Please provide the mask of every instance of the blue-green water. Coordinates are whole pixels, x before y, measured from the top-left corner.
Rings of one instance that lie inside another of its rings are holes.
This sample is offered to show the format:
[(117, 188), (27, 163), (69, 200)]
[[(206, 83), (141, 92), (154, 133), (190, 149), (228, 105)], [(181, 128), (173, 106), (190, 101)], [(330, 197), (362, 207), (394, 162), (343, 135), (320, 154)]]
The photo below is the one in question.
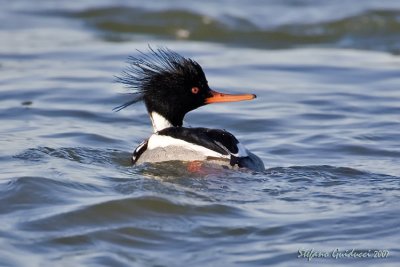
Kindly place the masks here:
[[(396, 1), (263, 1), (209, 1), (194, 3), (179, 1), (132, 2), (118, 1), (29, 1), (2, 1), (0, 33), (0, 148), (0, 266), (335, 266), (397, 266), (400, 261), (400, 133), (400, 3)], [(153, 131), (143, 105), (139, 104), (117, 113), (111, 109), (125, 101), (124, 87), (112, 82), (125, 66), (126, 56), (138, 54), (137, 49), (146, 51), (148, 45), (168, 47), (199, 62), (205, 70), (210, 86), (219, 91), (256, 93), (258, 97), (255, 101), (205, 106), (187, 115), (186, 120), (189, 125), (227, 129), (263, 160), (267, 168), (265, 172), (225, 172), (206, 175), (194, 175), (175, 165), (131, 167), (130, 152)], [(335, 259), (335, 249), (342, 252), (353, 249), (370, 251), (368, 255), (360, 258), (345, 256)], [(327, 252), (329, 256), (322, 258), (299, 257), (299, 251)], [(373, 250), (389, 251), (388, 257), (373, 258)]]

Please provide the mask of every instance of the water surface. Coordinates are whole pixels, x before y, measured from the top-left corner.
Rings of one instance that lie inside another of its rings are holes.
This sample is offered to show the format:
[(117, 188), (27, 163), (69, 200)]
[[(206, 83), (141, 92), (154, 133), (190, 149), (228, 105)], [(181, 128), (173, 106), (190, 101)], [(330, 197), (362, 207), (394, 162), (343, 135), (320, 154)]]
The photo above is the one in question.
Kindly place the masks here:
[[(181, 1), (147, 3), (118, 1), (86, 1), (79, 4), (21, 1), (4, 4), (1, 14), (5, 21), (0, 29), (0, 90), (1, 108), (0, 147), (0, 266), (302, 266), (307, 265), (396, 266), (400, 260), (399, 240), (400, 114), (399, 4), (393, 1), (350, 1), (340, 4), (335, 1), (267, 1), (263, 4), (217, 1), (192, 4)], [(261, 157), (267, 168), (264, 172), (212, 172), (206, 175), (189, 173), (179, 165), (169, 164), (135, 167), (130, 166), (130, 152), (153, 131), (142, 103), (116, 113), (111, 109), (126, 100), (125, 89), (113, 80), (124, 68), (127, 55), (138, 55), (136, 49), (146, 50), (149, 43), (155, 46), (166, 46), (196, 60), (203, 66), (211, 87), (219, 91), (256, 93), (258, 97), (255, 101), (205, 106), (187, 115), (186, 122), (191, 125), (226, 129), (231, 132), (253, 152)], [(388, 250), (389, 256), (381, 259), (327, 258), (298, 258), (299, 250), (333, 251), (333, 250)]]

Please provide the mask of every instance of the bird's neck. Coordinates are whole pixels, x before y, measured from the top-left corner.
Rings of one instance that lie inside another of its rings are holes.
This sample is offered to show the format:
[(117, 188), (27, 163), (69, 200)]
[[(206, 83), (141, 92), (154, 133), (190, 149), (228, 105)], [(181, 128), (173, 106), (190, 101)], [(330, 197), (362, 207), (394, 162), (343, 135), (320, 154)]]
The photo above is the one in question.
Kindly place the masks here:
[(178, 127), (182, 126), (182, 119), (180, 122), (178, 119), (178, 121), (170, 119), (166, 116), (162, 115), (159, 113), (155, 111), (153, 111), (149, 113), (151, 121), (153, 126), (153, 130), (155, 133), (169, 127)]

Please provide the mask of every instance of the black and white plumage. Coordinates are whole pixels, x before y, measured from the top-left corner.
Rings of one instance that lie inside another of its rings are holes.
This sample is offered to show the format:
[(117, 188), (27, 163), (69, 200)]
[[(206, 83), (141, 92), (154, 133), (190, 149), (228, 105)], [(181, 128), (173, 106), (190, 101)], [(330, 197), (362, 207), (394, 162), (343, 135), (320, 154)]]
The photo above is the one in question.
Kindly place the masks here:
[(204, 73), (200, 65), (196, 62), (167, 49), (160, 49), (154, 50), (150, 48), (150, 54), (140, 53), (140, 57), (129, 57), (129, 66), (117, 80), (134, 89), (134, 99), (114, 109), (120, 110), (143, 99), (153, 125), (154, 133), (137, 147), (133, 153), (132, 160), (135, 165), (147, 162), (159, 162), (175, 160), (184, 161), (211, 161), (218, 164), (233, 167), (246, 168), (259, 171), (265, 169), (261, 160), (249, 151), (230, 133), (224, 130), (203, 128), (192, 128), (182, 127), (184, 115), (190, 111), (207, 104), (222, 102), (231, 102), (255, 99), (256, 95), (248, 94), (233, 95), (219, 93), (210, 89)]

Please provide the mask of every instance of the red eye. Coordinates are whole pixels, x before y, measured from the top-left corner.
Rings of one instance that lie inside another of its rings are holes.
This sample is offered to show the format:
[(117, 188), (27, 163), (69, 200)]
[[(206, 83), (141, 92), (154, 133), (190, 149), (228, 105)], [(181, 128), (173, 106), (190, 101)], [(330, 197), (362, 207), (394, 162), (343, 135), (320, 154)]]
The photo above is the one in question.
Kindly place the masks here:
[(200, 89), (197, 87), (193, 87), (191, 90), (192, 93), (195, 94), (199, 93)]

